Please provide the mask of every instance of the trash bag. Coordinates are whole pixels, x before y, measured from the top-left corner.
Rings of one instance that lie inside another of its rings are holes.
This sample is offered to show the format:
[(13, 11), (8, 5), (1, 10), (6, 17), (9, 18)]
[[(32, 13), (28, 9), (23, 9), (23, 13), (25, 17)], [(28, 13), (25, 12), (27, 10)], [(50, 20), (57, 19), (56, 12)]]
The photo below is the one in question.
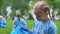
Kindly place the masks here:
[(23, 30), (22, 30), (20, 26), (17, 26), (15, 30), (14, 30), (9, 34), (29, 34), (29, 33)]
[(6, 28), (7, 27), (6, 24), (2, 24), (4, 23), (0, 24), (1, 29), (2, 28)]

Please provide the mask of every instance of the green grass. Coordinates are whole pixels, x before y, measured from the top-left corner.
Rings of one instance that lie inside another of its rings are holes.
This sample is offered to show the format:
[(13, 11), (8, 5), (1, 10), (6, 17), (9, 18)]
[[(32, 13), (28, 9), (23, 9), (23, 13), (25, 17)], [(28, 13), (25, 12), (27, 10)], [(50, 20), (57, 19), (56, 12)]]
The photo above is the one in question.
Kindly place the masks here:
[[(0, 28), (0, 34), (10, 34), (10, 33), (12, 29), (12, 20), (7, 20), (7, 28)], [(28, 28), (31, 29), (32, 29), (33, 23), (35, 21), (31, 20), (26, 20)], [(60, 34), (60, 21), (54, 21), (57, 26), (58, 32), (57, 30), (58, 34)]]
[(7, 28), (0, 28), (0, 34), (10, 34), (10, 32), (12, 29), (12, 20), (7, 20)]
[(60, 21), (55, 21), (55, 23), (57, 27), (57, 33), (60, 34)]

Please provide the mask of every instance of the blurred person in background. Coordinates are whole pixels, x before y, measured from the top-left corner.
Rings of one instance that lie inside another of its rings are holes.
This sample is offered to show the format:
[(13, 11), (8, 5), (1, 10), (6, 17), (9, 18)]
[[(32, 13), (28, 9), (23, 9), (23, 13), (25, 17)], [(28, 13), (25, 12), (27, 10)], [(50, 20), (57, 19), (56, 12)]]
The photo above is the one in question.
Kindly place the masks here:
[(2, 17), (4, 16), (0, 15), (0, 27), (2, 28), (6, 28), (6, 19)]
[(27, 25), (24, 19), (23, 19), (21, 14), (17, 14), (17, 17), (14, 17), (13, 25), (13, 29), (11, 33), (12, 34), (27, 34), (27, 32), (20, 28), (25, 27), (27, 28)]

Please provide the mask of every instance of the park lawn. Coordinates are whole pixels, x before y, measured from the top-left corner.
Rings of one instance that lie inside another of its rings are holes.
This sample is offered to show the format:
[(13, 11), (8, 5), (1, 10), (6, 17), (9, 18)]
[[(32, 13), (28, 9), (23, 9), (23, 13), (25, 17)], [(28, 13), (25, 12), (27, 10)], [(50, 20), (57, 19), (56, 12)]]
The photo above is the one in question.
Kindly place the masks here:
[[(10, 34), (10, 33), (12, 29), (12, 20), (7, 20), (7, 28), (0, 28), (0, 34)], [(31, 29), (32, 29), (32, 27), (34, 23), (33, 22), (35, 21), (31, 20), (26, 20), (28, 28)], [(58, 32), (57, 30), (58, 34), (60, 34), (60, 21), (54, 21), (57, 26)]]
[(60, 34), (60, 21), (54, 21), (57, 27), (57, 33)]

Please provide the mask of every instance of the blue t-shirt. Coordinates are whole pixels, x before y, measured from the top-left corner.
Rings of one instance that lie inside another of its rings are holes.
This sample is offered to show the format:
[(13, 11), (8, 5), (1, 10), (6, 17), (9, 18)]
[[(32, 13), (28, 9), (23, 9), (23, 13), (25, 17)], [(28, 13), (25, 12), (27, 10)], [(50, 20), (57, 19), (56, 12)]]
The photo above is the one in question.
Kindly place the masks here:
[(27, 25), (25, 21), (24, 22), (24, 18), (23, 20), (21, 17), (19, 21), (18, 18), (15, 18), (13, 22), (13, 31), (11, 31), (11, 34), (27, 34), (29, 33), (21, 29), (21, 26), (27, 27)]
[(5, 18), (1, 18), (3, 19), (0, 19), (0, 25), (2, 23), (6, 23), (6, 22)]
[(33, 29), (32, 34), (58, 34), (56, 33), (57, 29), (56, 26), (52, 20), (49, 20), (46, 22), (35, 20), (34, 21), (34, 25)]
[(15, 18), (13, 22), (13, 26), (14, 30), (17, 26), (25, 26), (26, 28), (27, 25), (25, 21), (24, 22), (24, 18), (23, 20), (21, 17), (19, 21), (18, 18)]
[(6, 28), (6, 20), (7, 19), (3, 18), (1, 19), (0, 20), (0, 27), (5, 28)]

